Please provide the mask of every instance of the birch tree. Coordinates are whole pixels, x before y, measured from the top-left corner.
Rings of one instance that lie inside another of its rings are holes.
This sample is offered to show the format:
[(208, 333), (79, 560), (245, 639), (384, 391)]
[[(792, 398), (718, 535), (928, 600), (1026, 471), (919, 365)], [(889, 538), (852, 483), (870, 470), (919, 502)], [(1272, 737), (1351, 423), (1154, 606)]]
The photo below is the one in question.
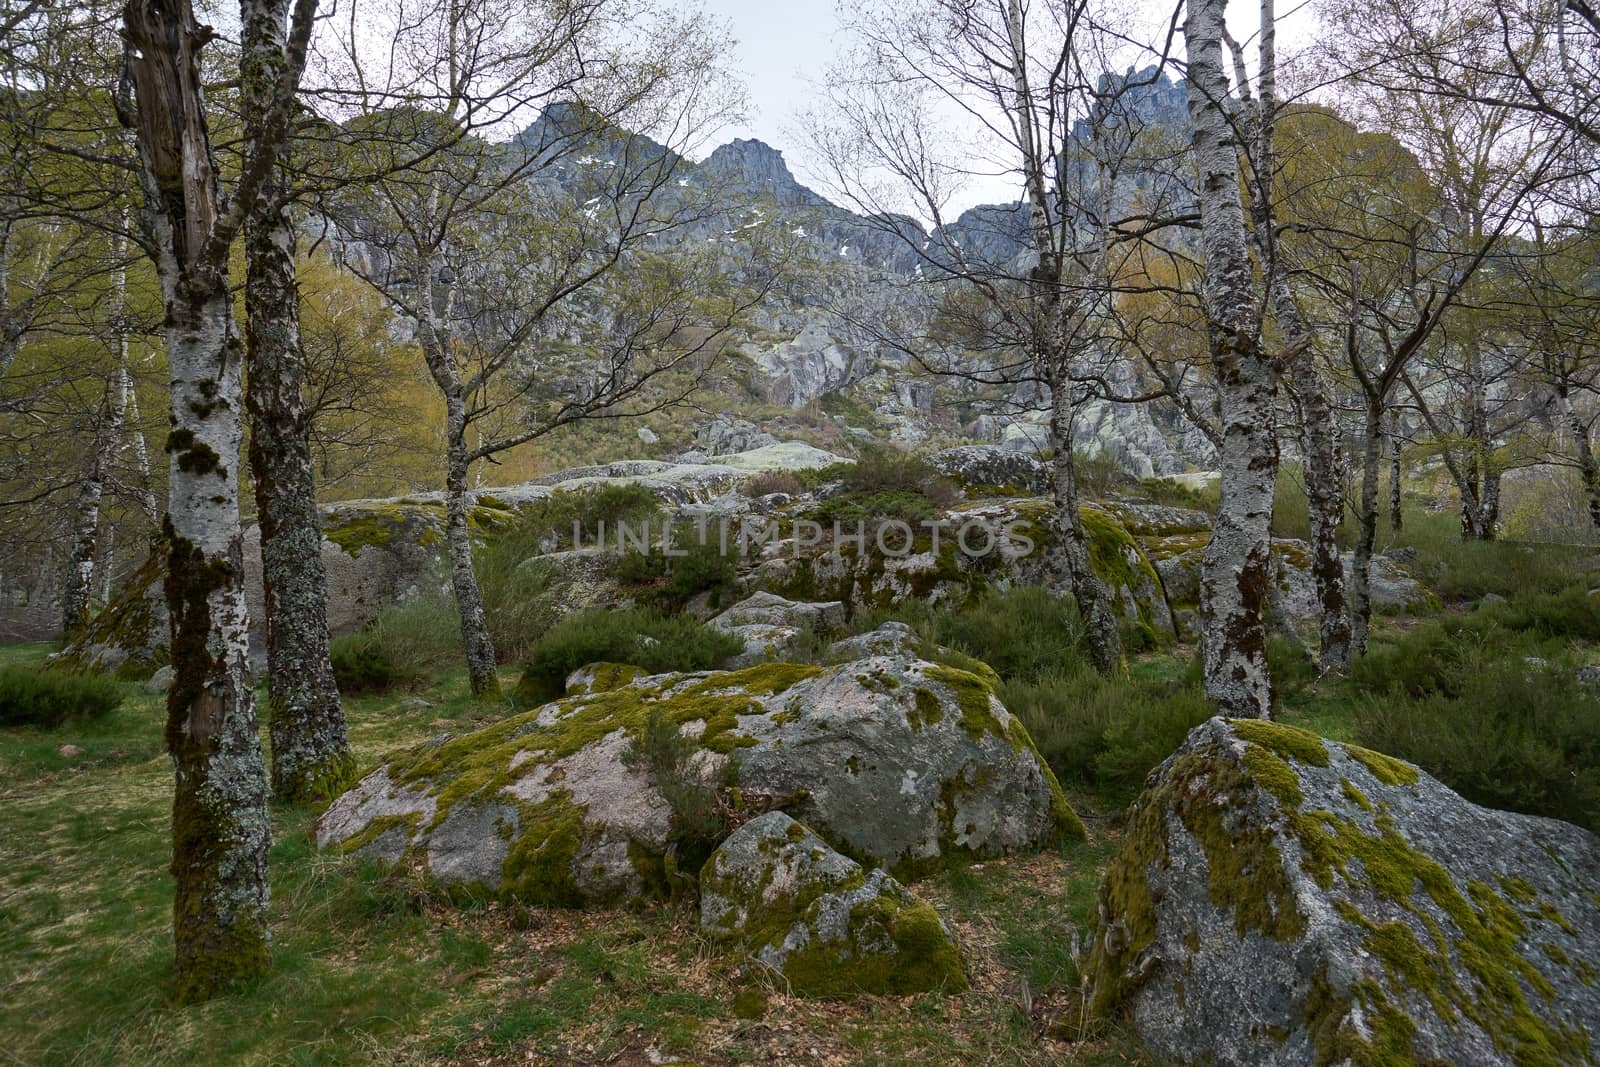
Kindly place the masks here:
[[(156, 264), (166, 307), (165, 334), (171, 384), (171, 416), (165, 595), (171, 618), (171, 658), (175, 673), (167, 702), (166, 743), (174, 764), (173, 855), (177, 998), (181, 1003), (203, 999), (263, 973), (268, 964), (267, 789), (252, 689), (247, 675), (248, 621), (244, 596), (238, 487), (244, 355), (234, 320), (228, 266), (231, 244), (277, 163), (315, 14), (315, 0), (297, 0), (284, 62), (275, 75), (260, 69), (240, 72), (254, 82), (244, 90), (269, 102), (246, 133), (246, 152), (232, 197), (222, 197), (200, 60), (216, 32), (199, 22), (189, 1), (130, 0), (124, 12), (125, 56), (116, 102), (122, 124), (133, 131), (140, 156), (145, 242)], [(259, 15), (252, 0), (244, 0), (240, 21), (247, 25)]]
[[(344, 198), (340, 214), (346, 264), (382, 292), (409, 321), (446, 411), (446, 541), (472, 691), (481, 698), (497, 698), (496, 656), (473, 566), (470, 489), (474, 464), (559, 428), (641, 396), (651, 384), (696, 363), (764, 289), (719, 285), (707, 254), (685, 255), (677, 265), (645, 255), (651, 247), (718, 213), (682, 179), (684, 156), (733, 105), (718, 65), (722, 41), (716, 27), (700, 15), (679, 16), (618, 0), (557, 0), (553, 3), (447, 0), (413, 10), (402, 0), (383, 16), (440, 46), (371, 57), (357, 38), (341, 42), (360, 89), (348, 102), (358, 113), (342, 133), (356, 172), (373, 179)], [(598, 348), (574, 388), (542, 405), (526, 403), (550, 384), (546, 359), (577, 335), (587, 307)], [(634, 273), (649, 261), (678, 281), (663, 288)], [(515, 409), (512, 429), (485, 433), (488, 418)], [(531, 123), (515, 136), (505, 136), (517, 122)]]
[(1191, 0), (1185, 23), (1191, 139), (1196, 170), (1204, 270), (1204, 302), (1220, 405), (1220, 501), (1213, 533), (1204, 553), (1201, 578), (1202, 656), (1205, 691), (1225, 716), (1269, 717), (1273, 695), (1266, 659), (1265, 611), (1270, 585), (1270, 525), (1278, 461), (1276, 405), (1280, 370), (1262, 340), (1262, 307), (1250, 254), (1240, 187), (1240, 138), (1229, 113), (1230, 86), (1223, 66), (1226, 0)]
[[(327, 591), (310, 443), (310, 422), (303, 397), (305, 373), (300, 334), (300, 300), (296, 276), (296, 230), (290, 215), (290, 184), (284, 146), (270, 176), (261, 183), (246, 219), (247, 405), (251, 431), (249, 451), (262, 549), (273, 795), (284, 803), (328, 801), (354, 782), (355, 774), (340, 697), (332, 668), (326, 612)], [(289, 57), (286, 50), (288, 0), (261, 0), (248, 9), (241, 38), (242, 119), (247, 129), (260, 129), (269, 121)]]
[[(1048, 396), (1053, 506), (1049, 546), (1056, 581), (1072, 593), (1083, 616), (1090, 659), (1103, 674), (1123, 670), (1121, 640), (1107, 589), (1090, 567), (1089, 544), (1082, 522), (1073, 450), (1075, 409), (1092, 394), (1129, 403), (1149, 397), (1116, 396), (1105, 386), (1108, 364), (1125, 358), (1116, 349), (1114, 281), (1127, 254), (1121, 247), (1146, 230), (1163, 205), (1129, 206), (1118, 188), (1143, 125), (1131, 101), (1156, 78), (1112, 75), (1087, 3), (966, 2), (934, 0), (912, 7), (869, 5), (851, 23), (862, 47), (828, 76), (828, 112), (808, 118), (808, 139), (827, 171), (828, 190), (918, 258), (917, 281), (904, 288), (907, 300), (936, 306), (934, 331), (882, 338), (911, 354), (932, 372), (985, 385), (1035, 385)], [(1002, 169), (1021, 189), (1026, 254), (1008, 263), (963, 246), (950, 229), (950, 201), (965, 179), (987, 166)], [(937, 332), (960, 320), (961, 355), (940, 352)], [(979, 132), (967, 146), (945, 126), (951, 113)], [(902, 214), (909, 209), (930, 226), (926, 231)]]

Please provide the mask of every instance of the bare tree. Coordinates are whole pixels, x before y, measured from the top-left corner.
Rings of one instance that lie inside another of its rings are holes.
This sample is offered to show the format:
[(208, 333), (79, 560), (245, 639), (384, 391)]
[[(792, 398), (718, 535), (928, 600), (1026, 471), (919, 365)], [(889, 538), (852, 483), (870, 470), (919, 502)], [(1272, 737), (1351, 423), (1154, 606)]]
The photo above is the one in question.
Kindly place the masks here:
[[(267, 102), (245, 133), (246, 151), (232, 197), (222, 197), (200, 60), (216, 32), (199, 23), (188, 0), (171, 4), (132, 0), (124, 10), (124, 75), (116, 99), (120, 119), (135, 135), (142, 167), (144, 243), (156, 264), (166, 305), (166, 337), (171, 386), (169, 500), (164, 530), (167, 541), (166, 599), (171, 618), (171, 660), (176, 674), (168, 696), (166, 739), (176, 774), (173, 825), (177, 997), (184, 1002), (202, 999), (262, 973), (268, 965), (267, 789), (252, 689), (247, 675), (248, 621), (244, 596), (237, 464), (241, 443), (241, 376), (244, 355), (234, 321), (228, 273), (229, 251), (261, 189), (270, 181), (289, 127), (290, 113), (315, 15), (315, 0), (296, 0), (284, 62), (274, 70), (241, 70), (245, 92)], [(258, 17), (256, 0), (242, 0), (240, 21), (247, 26)]]
[[(613, 0), (563, 0), (553, 5), (456, 0), (415, 11), (398, 4), (387, 16), (440, 46), (370, 59), (357, 38), (342, 42), (361, 91), (347, 102), (359, 113), (342, 132), (357, 170), (373, 180), (343, 197), (339, 212), (346, 262), (385, 295), (414, 326), (416, 340), (446, 409), (446, 529), (451, 572), (473, 693), (497, 696), (496, 658), (473, 565), (469, 494), (474, 465), (571, 422), (606, 413), (637, 399), (653, 406), (681, 398), (687, 383), (646, 401), (650, 388), (696, 366), (765, 287), (718, 286), (712, 275), (729, 276), (716, 251), (662, 258), (651, 251), (717, 213), (686, 179), (684, 155), (731, 105), (718, 66), (722, 37), (702, 15), (673, 16)], [(596, 338), (577, 362), (558, 357), (591, 332)], [(510, 138), (507, 127), (537, 115), (539, 120)]]
[[(1098, 670), (1111, 675), (1123, 669), (1120, 637), (1107, 590), (1090, 566), (1088, 542), (1080, 517), (1072, 432), (1078, 406), (1090, 396), (1136, 403), (1148, 396), (1120, 396), (1108, 386), (1107, 366), (1121, 359), (1114, 294), (1132, 245), (1147, 233), (1159, 205), (1129, 206), (1119, 187), (1144, 127), (1133, 100), (1159, 77), (1159, 66), (1135, 78), (1113, 75), (1087, 3), (1025, 4), (1012, 0), (977, 3), (934, 0), (920, 5), (868, 5), (852, 21), (862, 47), (829, 75), (829, 112), (808, 119), (811, 146), (827, 170), (829, 191), (864, 215), (866, 224), (897, 239), (918, 261), (914, 281), (903, 290), (911, 302), (931, 307), (920, 333), (882, 336), (935, 373), (983, 385), (1038, 386), (1031, 395), (1048, 396), (1053, 495), (1051, 551), (1057, 578), (1072, 593), (1085, 620), (1089, 653)], [(998, 257), (981, 247), (964, 247), (947, 213), (962, 180), (988, 167), (1015, 177), (1022, 192), (1021, 257)], [(960, 143), (944, 126), (947, 112), (979, 131), (979, 144), (954, 149)], [(901, 213), (912, 210), (932, 227), (929, 231)], [(956, 353), (941, 342), (959, 340)]]

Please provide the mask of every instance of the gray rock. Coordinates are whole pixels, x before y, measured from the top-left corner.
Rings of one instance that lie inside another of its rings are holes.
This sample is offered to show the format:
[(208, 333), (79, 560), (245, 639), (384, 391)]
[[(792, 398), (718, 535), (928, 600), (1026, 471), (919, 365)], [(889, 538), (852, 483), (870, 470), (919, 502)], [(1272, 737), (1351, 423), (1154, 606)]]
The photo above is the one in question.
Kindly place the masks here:
[(170, 664), (159, 668), (144, 684), (143, 688), (146, 693), (153, 694), (165, 693), (170, 689), (175, 677), (175, 670)]
[(1038, 453), (1051, 447), (1050, 435), (1048, 427), (1038, 423), (1014, 422), (1005, 427), (1001, 439), (1000, 447), (1006, 450), (1027, 453)]
[(1414, 562), (1419, 558), (1419, 552), (1416, 548), (1408, 546), (1396, 546), (1384, 550), (1381, 555), (1402, 565)]
[(757, 384), (765, 399), (772, 404), (797, 409), (826, 394), (837, 390), (860, 377), (865, 369), (857, 359), (834, 340), (823, 322), (813, 319), (793, 339), (753, 356), (752, 362), (757, 374)]
[(1051, 473), (1049, 465), (1028, 452), (1021, 452), (992, 445), (974, 445), (946, 449), (929, 456), (929, 462), (940, 472), (967, 486), (994, 486), (1036, 493), (1048, 493), (1051, 486)]
[(791, 991), (802, 995), (907, 994), (935, 991), (960, 992), (968, 987), (956, 941), (933, 907), (915, 896), (881, 868), (868, 872), (788, 816), (775, 810), (750, 821), (727, 838), (708, 860), (700, 875), (702, 929), (719, 942), (736, 944), (784, 981)]
[(639, 426), (636, 432), (638, 439), (644, 444), (648, 445), (657, 443), (659, 436), (651, 429), (647, 426)]
[(874, 630), (836, 641), (830, 647), (831, 651), (840, 657), (855, 658), (865, 658), (873, 656), (915, 656), (919, 640), (909, 624), (889, 620)]
[(1130, 814), (1127, 835), (1101, 886), (1087, 969), (1096, 1013), (1130, 1017), (1139, 1034), (1159, 1057), (1240, 1065), (1294, 1065), (1316, 1063), (1582, 1064), (1594, 1062), (1590, 1036), (1600, 1031), (1600, 837), (1567, 823), (1479, 808), (1407, 763), (1270, 722), (1214, 719), (1198, 728), (1157, 772)]
[[(627, 756), (652, 711), (668, 717), (698, 746), (677, 792), (737, 784), (740, 804), (784, 807), (842, 850), (910, 876), (961, 859), (1035, 849), (1082, 828), (1020, 723), (994, 697), (990, 684), (972, 673), (903, 657), (878, 657), (826, 668), (770, 663), (740, 671), (625, 679), (617, 671), (600, 690), (570, 697), (461, 736), (440, 738), (389, 762), (335, 801), (314, 827), (316, 842), (392, 862), (412, 857), (439, 881), (542, 904), (607, 903), (651, 897), (667, 883), (668, 845), (682, 821), (645, 765)], [(468, 858), (476, 834), (482, 855)]]
[(779, 443), (776, 438), (749, 421), (719, 414), (695, 433), (696, 451), (708, 457), (714, 457), (747, 451)]
[(724, 665), (733, 668), (749, 666), (765, 661), (779, 659), (807, 634), (821, 635), (842, 625), (845, 618), (845, 605), (839, 601), (815, 603), (795, 602), (765, 591), (758, 591), (710, 620), (709, 626), (739, 637), (744, 643), (744, 650)]

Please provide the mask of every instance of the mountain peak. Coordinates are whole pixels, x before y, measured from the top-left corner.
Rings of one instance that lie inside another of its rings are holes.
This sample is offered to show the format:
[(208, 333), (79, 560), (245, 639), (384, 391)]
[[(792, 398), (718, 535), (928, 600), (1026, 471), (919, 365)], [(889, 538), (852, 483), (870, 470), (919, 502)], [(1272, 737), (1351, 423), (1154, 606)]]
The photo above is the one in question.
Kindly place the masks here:
[(757, 139), (735, 139), (713, 150), (701, 165), (704, 172), (730, 179), (776, 199), (781, 203), (815, 202), (818, 198), (812, 192), (799, 184), (788, 167), (781, 151)]

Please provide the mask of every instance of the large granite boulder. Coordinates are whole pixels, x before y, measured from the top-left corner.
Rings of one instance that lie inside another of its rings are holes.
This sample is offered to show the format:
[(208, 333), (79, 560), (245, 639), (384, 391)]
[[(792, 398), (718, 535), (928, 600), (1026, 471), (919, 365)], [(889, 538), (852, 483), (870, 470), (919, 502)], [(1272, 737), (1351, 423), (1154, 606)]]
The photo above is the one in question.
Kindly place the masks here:
[(1600, 1030), (1600, 837), (1564, 822), (1490, 810), (1470, 803), (1408, 763), (1269, 721), (1214, 719), (1198, 727), (1156, 773), (1129, 815), (1126, 839), (1102, 881), (1088, 967), (1095, 1011), (1128, 1017), (1156, 1054), (1181, 1062), (1244, 1065), (1356, 1064), (1593, 1064)]
[[(415, 861), (440, 883), (542, 904), (617, 902), (666, 895), (672, 844), (683, 836), (691, 813), (669, 800), (713, 790), (731, 810), (784, 807), (845, 853), (907, 877), (961, 859), (1034, 849), (1082, 828), (1021, 723), (1004, 710), (986, 679), (957, 668), (901, 656), (864, 659), (830, 668), (773, 663), (737, 671), (632, 678), (610, 670), (603, 686), (461, 736), (439, 738), (381, 766), (333, 804), (314, 827), (317, 842), (390, 862)], [(664, 781), (640, 756), (646, 727), (657, 742), (664, 726), (694, 750), (677, 779)]]
[(758, 591), (711, 619), (709, 626), (738, 637), (744, 642), (744, 650), (724, 666), (743, 667), (770, 660), (782, 659), (784, 654), (808, 635), (822, 635), (843, 625), (846, 613), (844, 603), (837, 601), (815, 603), (791, 601), (769, 592)]
[(714, 457), (741, 452), (779, 443), (775, 437), (748, 420), (737, 419), (725, 414), (719, 414), (697, 430), (694, 437), (695, 449), (708, 457)]
[(787, 815), (776, 810), (751, 820), (728, 837), (706, 862), (699, 877), (701, 928), (715, 940), (740, 946), (800, 995), (907, 994), (935, 991), (959, 992), (968, 988), (959, 950), (951, 933), (932, 906), (916, 897), (880, 867), (869, 872)]
[(993, 488), (1005, 491), (1037, 494), (1049, 492), (1051, 487), (1051, 470), (1049, 464), (1030, 453), (1010, 450), (993, 445), (971, 445), (950, 448), (931, 454), (929, 461), (938, 471), (965, 486), (975, 488)]
[[(904, 531), (885, 531), (881, 540), (869, 533), (863, 545), (842, 541), (836, 544), (826, 533), (815, 544), (801, 545), (791, 538), (764, 545), (760, 556), (739, 578), (742, 591), (766, 590), (790, 599), (806, 601), (841, 600), (855, 607), (888, 608), (912, 599), (932, 603), (958, 603), (983, 584), (1041, 585), (1063, 594), (1046, 553), (1051, 501), (1037, 498), (1007, 498), (966, 503), (942, 516), (938, 542), (925, 527), (908, 541)], [(1138, 541), (1112, 512), (1093, 504), (1083, 504), (1079, 515), (1089, 541), (1091, 565), (1112, 594), (1113, 612), (1158, 634), (1173, 634), (1173, 624), (1160, 576)]]

